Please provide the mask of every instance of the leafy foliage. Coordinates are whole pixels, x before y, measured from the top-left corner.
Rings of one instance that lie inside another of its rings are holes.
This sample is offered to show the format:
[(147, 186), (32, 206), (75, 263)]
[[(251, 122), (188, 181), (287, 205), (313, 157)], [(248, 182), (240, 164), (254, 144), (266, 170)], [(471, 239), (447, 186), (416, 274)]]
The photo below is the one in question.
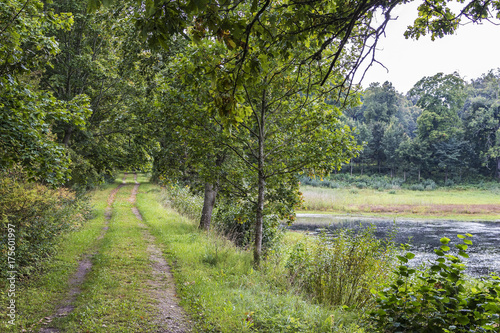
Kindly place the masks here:
[(76, 95), (65, 101), (58, 100), (49, 92), (37, 89), (38, 76), (45, 66), (51, 66), (50, 61), (59, 51), (58, 45), (54, 38), (49, 35), (49, 30), (69, 30), (73, 22), (71, 14), (54, 12), (46, 9), (41, 1), (9, 1), (0, 6), (0, 20), (2, 24), (0, 32), (1, 43), (0, 52), (0, 170), (7, 170), (17, 163), (23, 165), (31, 180), (42, 181), (55, 185), (63, 182), (67, 179), (70, 160), (64, 150), (57, 142), (50, 128), (56, 121), (83, 128), (89, 115), (88, 100), (85, 96)]
[(450, 254), (449, 239), (445, 237), (441, 239), (442, 246), (434, 251), (438, 257), (427, 271), (409, 267), (408, 262), (415, 256), (411, 251), (397, 257), (400, 264), (395, 271), (396, 277), (395, 282), (374, 293), (376, 297), (376, 308), (370, 315), (376, 329), (386, 332), (485, 332), (497, 330), (499, 324), (500, 306), (500, 279), (497, 275), (473, 284), (467, 282), (463, 273), (465, 266), (460, 257), (468, 257), (467, 248), (473, 242), (469, 239), (472, 235), (457, 235), (463, 242), (455, 245), (458, 255)]
[[(0, 173), (0, 198), (0, 216), (3, 230), (7, 230), (7, 225), (13, 226), (15, 241), (15, 249), (16, 269), (19, 274), (27, 276), (37, 269), (41, 262), (56, 251), (55, 245), (62, 233), (78, 228), (85, 220), (90, 210), (85, 199), (76, 197), (74, 193), (65, 189), (53, 189), (43, 185), (28, 182), (29, 178), (26, 172), (17, 165), (8, 172), (4, 171)], [(3, 233), (0, 243), (0, 252), (6, 256), (8, 251), (7, 233)], [(7, 268), (7, 260), (3, 260), (1, 266), (3, 273), (13, 270)]]

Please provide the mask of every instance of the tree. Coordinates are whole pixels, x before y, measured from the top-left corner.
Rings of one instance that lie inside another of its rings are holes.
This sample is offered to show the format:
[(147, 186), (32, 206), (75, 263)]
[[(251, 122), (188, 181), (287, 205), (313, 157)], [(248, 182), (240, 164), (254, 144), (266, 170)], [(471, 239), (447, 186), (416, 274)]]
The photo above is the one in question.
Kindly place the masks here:
[(47, 66), (40, 78), (40, 87), (53, 93), (55, 97), (61, 100), (71, 100), (77, 96), (83, 94), (89, 97), (91, 113), (85, 128), (78, 128), (72, 124), (57, 121), (52, 129), (58, 141), (64, 145), (70, 153), (73, 161), (70, 167), (72, 179), (65, 185), (82, 187), (84, 189), (92, 188), (111, 176), (115, 168), (141, 168), (150, 161), (150, 142), (138, 123), (136, 114), (145, 106), (145, 79), (141, 75), (139, 69), (140, 59), (130, 49), (140, 54), (144, 50), (136, 48), (129, 40), (134, 34), (133, 24), (126, 11), (121, 5), (105, 8), (92, 14), (87, 13), (87, 0), (72, 0), (68, 1), (49, 3), (48, 8), (57, 14), (67, 12), (74, 13), (74, 24), (71, 29), (51, 31), (60, 46), (60, 51), (53, 59), (54, 66)]
[(411, 139), (410, 137), (406, 136), (405, 140), (401, 142), (401, 143), (397, 151), (400, 158), (403, 162), (404, 167), (412, 168), (417, 170), (418, 178), (419, 183), (421, 179), (421, 171), (428, 165), (431, 153), (428, 147), (426, 142), (422, 142), (418, 137)]
[(63, 123), (80, 128), (84, 127), (88, 116), (87, 99), (83, 96), (78, 95), (69, 100), (63, 101), (56, 99), (51, 93), (38, 88), (38, 77), (44, 68), (59, 51), (58, 44), (50, 34), (51, 30), (69, 30), (73, 21), (70, 13), (57, 13), (44, 9), (42, 1), (7, 1), (0, 7), (0, 55), (0, 152), (1, 170), (9, 169), (15, 164), (23, 165), (31, 181), (35, 180), (57, 185), (67, 180), (70, 160), (64, 148), (57, 143), (51, 129), (56, 122)]
[[(430, 150), (434, 164), (440, 169), (444, 169), (445, 173), (445, 179), (447, 179), (450, 166), (448, 162), (455, 160), (455, 143), (462, 142), (463, 133), (462, 124), (458, 115), (465, 99), (464, 88), (464, 82), (457, 73), (445, 75), (441, 72), (431, 77), (424, 77), (410, 90), (409, 95), (416, 105), (423, 109), (421, 116), (417, 119), (418, 129), (418, 137), (421, 142), (425, 143)], [(448, 155), (442, 149), (453, 148)], [(459, 144), (460, 148), (464, 145)], [(448, 156), (451, 158), (444, 158)]]
[[(254, 200), (256, 208), (255, 217), (255, 231), (254, 260), (258, 266), (262, 249), (262, 237), (264, 216), (269, 213), (267, 206), (282, 202), (281, 209), (275, 210), (282, 218), (292, 213), (297, 200), (288, 194), (273, 196), (274, 191), (294, 192), (298, 173), (305, 170), (322, 174), (339, 167), (356, 155), (357, 148), (348, 126), (338, 126), (340, 111), (324, 102), (327, 94), (337, 93), (334, 82), (326, 89), (312, 84), (321, 74), (321, 61), (313, 66), (303, 66), (301, 60), (303, 52), (307, 49), (307, 43), (297, 45), (289, 61), (284, 62), (273, 58), (271, 53), (266, 54), (263, 48), (247, 55), (259, 62), (258, 73), (251, 67), (245, 67), (242, 86), (245, 93), (243, 102), (250, 112), (250, 116), (239, 124), (238, 131), (233, 132), (234, 141), (243, 144), (230, 146), (243, 163), (250, 177), (252, 186), (257, 196)], [(291, 198), (291, 202), (286, 203), (284, 198)], [(291, 184), (285, 189), (282, 184)]]
[(370, 84), (370, 86), (365, 92), (363, 105), (364, 117), (367, 122), (377, 122), (389, 123), (391, 117), (395, 115), (397, 111), (397, 106), (398, 98), (395, 89), (392, 85), (392, 83), (386, 81), (384, 84), (374, 83)]
[(395, 117), (389, 124), (386, 129), (383, 137), (381, 141), (381, 145), (391, 171), (391, 178), (400, 163), (399, 155), (397, 151), (400, 145), (404, 138), (404, 132), (402, 126), (396, 122)]
[(464, 121), (465, 135), (469, 140), (471, 145), (470, 150), (475, 155), (471, 163), (480, 162), (479, 166), (490, 168), (492, 164), (498, 178), (500, 175), (499, 135), (500, 125), (500, 70), (492, 71), (471, 82), (468, 91), (468, 97), (465, 103), (463, 117)]
[(461, 158), (464, 142), (460, 141), (456, 138), (452, 138), (445, 141), (440, 141), (433, 144), (433, 156), (438, 167), (445, 171), (445, 185), (448, 180), (449, 171), (455, 169), (463, 165)]
[(176, 179), (188, 184), (193, 191), (204, 191), (204, 203), (199, 225), (200, 229), (209, 230), (213, 211), (219, 191), (224, 195), (236, 191), (241, 191), (233, 185), (241, 183), (230, 170), (234, 169), (228, 149), (222, 142), (229, 139), (222, 124), (224, 120), (217, 113), (213, 113), (211, 106), (210, 77), (212, 70), (211, 64), (220, 62), (220, 58), (226, 51), (222, 44), (204, 40), (195, 45), (188, 45), (182, 42), (182, 56), (172, 60), (156, 78), (157, 87), (154, 92), (156, 97), (154, 112), (155, 124), (157, 128), (152, 133), (160, 138), (161, 148), (155, 159), (154, 174)]

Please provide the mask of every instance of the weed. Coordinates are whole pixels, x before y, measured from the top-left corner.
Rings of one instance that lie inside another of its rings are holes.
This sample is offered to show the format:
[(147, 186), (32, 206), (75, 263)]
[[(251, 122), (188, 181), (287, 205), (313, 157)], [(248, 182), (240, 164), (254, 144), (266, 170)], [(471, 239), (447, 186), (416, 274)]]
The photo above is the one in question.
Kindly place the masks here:
[(332, 234), (323, 234), (313, 242), (305, 243), (298, 243), (291, 252), (286, 265), (289, 271), (291, 283), (299, 286), (321, 303), (340, 306), (347, 306), (351, 308), (362, 308), (370, 303), (371, 299), (370, 289), (386, 280), (389, 276), (390, 268), (395, 254), (393, 246), (389, 243), (383, 243), (374, 236), (372, 228), (368, 228), (356, 234), (350, 230), (342, 229)]

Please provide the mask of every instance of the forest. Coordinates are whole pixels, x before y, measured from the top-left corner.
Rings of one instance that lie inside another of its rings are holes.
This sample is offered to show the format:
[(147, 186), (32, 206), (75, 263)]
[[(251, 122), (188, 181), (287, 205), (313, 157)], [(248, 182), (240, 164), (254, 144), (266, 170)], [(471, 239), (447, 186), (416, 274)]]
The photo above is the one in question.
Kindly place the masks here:
[[(338, 172), (364, 175), (383, 174), (416, 184), (427, 178), (447, 186), (455, 183), (498, 180), (500, 176), (500, 69), (496, 69), (468, 82), (455, 73), (424, 77), (405, 95), (397, 92), (390, 82), (372, 84), (364, 90), (352, 77), (365, 63), (376, 64), (377, 44), (391, 18), (391, 11), (406, 1), (335, 1), (233, 1), (189, 0), (185, 1), (7, 0), (0, 5), (0, 215), (5, 232), (0, 244), (2, 254), (13, 253), (15, 235), (15, 267), (20, 281), (28, 284), (58, 250), (59, 239), (89, 229), (98, 214), (92, 197), (111, 189), (120, 172), (145, 174), (166, 193), (167, 201), (182, 214), (192, 217), (202, 233), (216, 232), (251, 254), (251, 269), (265, 271), (271, 262), (271, 251), (283, 238), (282, 225), (295, 222), (295, 211), (302, 206), (301, 179), (319, 179)], [(404, 34), (408, 38), (440, 38), (459, 30), (461, 24), (500, 20), (500, 1), (476, 0), (461, 5), (461, 10), (454, 14), (449, 1), (431, 0), (421, 3), (417, 18)], [(348, 305), (322, 300), (321, 282), (312, 274), (301, 278), (290, 271), (305, 269), (308, 250), (297, 247), (288, 256), (286, 283), (304, 285), (318, 302), (336, 306)], [(491, 327), (490, 307), (481, 315), (467, 317), (457, 310), (451, 321), (466, 326), (475, 319), (480, 327)], [(459, 258), (446, 263), (439, 264), (448, 283), (456, 282)], [(3, 284), (12, 261), (2, 258)], [(315, 246), (316, 256), (330, 247), (327, 241)], [(381, 312), (372, 319), (383, 327), (388, 324)], [(366, 235), (368, 248), (383, 246)], [(354, 309), (365, 305), (365, 300), (350, 305)], [(244, 323), (254, 325), (250, 313)], [(346, 244), (354, 240), (345, 234)], [(460, 301), (452, 306), (465, 308)], [(363, 287), (367, 296), (371, 288)]]
[(498, 145), (500, 141), (498, 124), (499, 104), (500, 71), (496, 69), (466, 83), (457, 73), (448, 74), (438, 73), (431, 77), (424, 77), (405, 95), (396, 92), (391, 83), (373, 84), (362, 93), (362, 105), (344, 111), (345, 122), (356, 129), (356, 138), (359, 144), (365, 143), (360, 154), (351, 161), (351, 166), (356, 166), (356, 172), (382, 173), (392, 176), (397, 174), (406, 181), (408, 176), (419, 182), (424, 176), (442, 184), (449, 184), (474, 181), (482, 176), (486, 179), (498, 179), (500, 164)]

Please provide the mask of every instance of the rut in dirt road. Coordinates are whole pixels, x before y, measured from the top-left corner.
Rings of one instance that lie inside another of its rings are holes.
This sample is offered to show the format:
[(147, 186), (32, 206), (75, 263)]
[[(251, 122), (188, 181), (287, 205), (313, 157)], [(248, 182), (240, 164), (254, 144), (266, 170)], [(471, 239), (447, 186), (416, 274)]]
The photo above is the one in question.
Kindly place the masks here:
[(133, 204), (132, 211), (139, 221), (139, 226), (141, 227), (144, 238), (148, 244), (147, 251), (150, 257), (152, 271), (154, 279), (146, 282), (147, 289), (145, 291), (149, 296), (157, 302), (157, 307), (158, 313), (156, 316), (156, 324), (162, 329), (157, 332), (180, 333), (184, 333), (191, 332), (191, 323), (183, 308), (179, 305), (179, 301), (176, 296), (175, 283), (169, 265), (163, 257), (162, 252), (155, 244), (156, 239), (149, 231), (147, 226), (142, 223), (142, 217), (139, 211), (135, 205), (136, 197), (140, 185), (137, 181), (137, 176), (135, 173), (134, 178), (135, 184), (129, 201)]
[[(49, 317), (42, 318), (38, 323), (49, 326), (54, 317), (67, 317), (75, 308), (74, 304), (79, 294), (82, 292), (80, 287), (84, 282), (87, 275), (90, 271), (92, 267), (92, 257), (98, 253), (95, 252), (93, 253), (88, 253), (84, 254), (82, 259), (79, 261), (77, 270), (74, 275), (70, 278), (69, 283), (70, 289), (67, 295), (57, 307), (54, 315)], [(111, 192), (107, 202), (108, 205), (105, 211), (105, 224), (100, 235), (98, 236), (97, 240), (103, 239), (108, 229), (109, 222), (112, 216), (112, 206), (115, 200), (116, 195), (121, 188), (125, 185), (126, 173), (121, 183)], [(39, 330), (40, 333), (54, 333), (61, 332), (57, 328), (46, 327)]]

